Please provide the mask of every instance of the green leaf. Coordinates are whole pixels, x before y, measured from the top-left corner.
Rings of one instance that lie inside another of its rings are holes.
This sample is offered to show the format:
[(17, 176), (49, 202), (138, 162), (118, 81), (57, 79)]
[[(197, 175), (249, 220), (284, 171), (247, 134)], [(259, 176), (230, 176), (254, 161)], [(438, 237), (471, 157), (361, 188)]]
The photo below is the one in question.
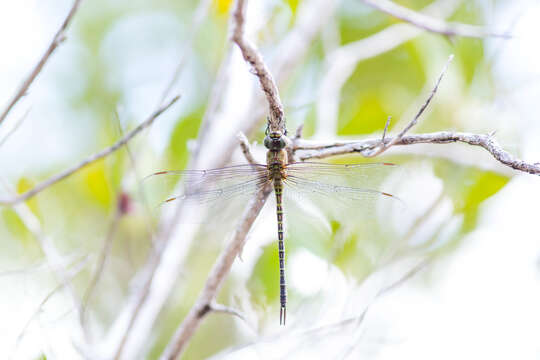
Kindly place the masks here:
[(111, 206), (113, 197), (112, 190), (106, 175), (106, 168), (103, 160), (100, 160), (88, 166), (84, 171), (84, 181), (86, 186), (86, 190), (92, 199), (104, 208), (106, 209)]
[(420, 57), (416, 46), (412, 43), (407, 43), (380, 56), (360, 62), (342, 90), (338, 128), (338, 135), (352, 135), (367, 134), (383, 130), (388, 116), (398, 119), (407, 108), (408, 101), (398, 101), (394, 98), (404, 99), (415, 96), (422, 89), (425, 80), (424, 65)]
[(267, 303), (276, 301), (279, 297), (279, 261), (277, 244), (272, 243), (265, 247), (256, 264), (247, 285), (249, 290), (251, 293), (255, 302), (262, 305)]
[(189, 152), (187, 146), (189, 140), (196, 138), (200, 126), (204, 111), (204, 109), (200, 109), (182, 118), (176, 125), (172, 133), (168, 149), (167, 150), (167, 155), (169, 166), (173, 169), (183, 169), (187, 164), (189, 157)]
[(444, 191), (453, 201), (455, 213), (463, 215), (464, 220), (462, 226), (462, 231), (466, 233), (472, 231), (476, 225), (479, 207), (484, 201), (498, 192), (508, 183), (510, 178), (490, 171), (486, 171), (472, 167), (464, 167), (447, 161), (441, 160), (436, 163), (435, 170), (435, 175), (439, 177), (444, 183)]

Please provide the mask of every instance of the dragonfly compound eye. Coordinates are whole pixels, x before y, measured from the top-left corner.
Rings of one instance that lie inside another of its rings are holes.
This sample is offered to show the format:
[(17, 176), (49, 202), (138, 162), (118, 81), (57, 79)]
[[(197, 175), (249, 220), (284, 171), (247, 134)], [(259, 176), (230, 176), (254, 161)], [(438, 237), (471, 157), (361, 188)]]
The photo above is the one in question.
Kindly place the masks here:
[(264, 139), (264, 146), (268, 149), (270, 150), (272, 147), (272, 139), (268, 136), (267, 135)]

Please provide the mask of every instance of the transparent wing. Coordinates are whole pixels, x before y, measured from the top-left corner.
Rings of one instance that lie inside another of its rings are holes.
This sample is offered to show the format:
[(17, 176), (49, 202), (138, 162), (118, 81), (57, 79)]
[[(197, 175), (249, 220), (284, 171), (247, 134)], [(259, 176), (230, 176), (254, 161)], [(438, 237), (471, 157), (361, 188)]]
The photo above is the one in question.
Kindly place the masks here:
[(381, 217), (393, 211), (402, 211), (404, 207), (403, 202), (397, 197), (391, 194), (389, 189), (385, 189), (385, 179), (399, 168), (395, 164), (386, 163), (350, 164), (345, 165), (321, 163), (305, 163), (287, 164), (286, 171), (287, 176), (284, 180), (284, 196), (287, 200), (287, 205), (294, 208), (305, 219), (313, 218), (321, 214), (330, 221), (347, 222), (351, 224), (361, 224), (363, 228), (373, 227), (378, 224)]
[(293, 179), (301, 179), (307, 181), (311, 180), (320, 183), (339, 185), (346, 187), (377, 190), (386, 177), (399, 169), (399, 166), (391, 163), (374, 163), (352, 164), (337, 164), (310, 162), (289, 163), (286, 167), (287, 176)]
[(229, 212), (234, 204), (243, 203), (269, 181), (266, 166), (246, 164), (215, 169), (205, 170), (161, 171), (146, 177), (143, 182), (146, 195), (151, 209), (159, 208), (169, 204), (173, 206), (181, 201), (189, 211), (207, 211), (210, 218), (218, 212)]

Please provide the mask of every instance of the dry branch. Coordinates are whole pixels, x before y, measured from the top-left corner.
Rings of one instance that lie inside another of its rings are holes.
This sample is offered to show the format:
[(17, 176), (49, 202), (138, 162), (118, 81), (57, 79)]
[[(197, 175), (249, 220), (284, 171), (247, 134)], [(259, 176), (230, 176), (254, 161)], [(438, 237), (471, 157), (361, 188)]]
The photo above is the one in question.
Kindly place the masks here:
[(258, 77), (261, 87), (265, 94), (268, 102), (270, 115), (269, 120), (269, 129), (272, 131), (278, 131), (285, 132), (285, 127), (283, 106), (279, 96), (278, 90), (273, 78), (263, 60), (261, 55), (256, 49), (248, 40), (244, 38), (244, 28), (245, 22), (244, 13), (246, 4), (245, 0), (237, 0), (234, 11), (232, 15), (234, 19), (234, 27), (232, 39), (239, 47), (246, 62), (251, 65), (253, 73)]
[(378, 10), (409, 23), (413, 25), (428, 31), (449, 36), (457, 36), (477, 38), (495, 37), (506, 38), (511, 38), (511, 35), (503, 33), (502, 34), (490, 32), (480, 26), (458, 23), (446, 22), (440, 19), (436, 18), (414, 11), (388, 0), (360, 0), (364, 3)]
[(0, 126), (9, 113), (16, 104), (26, 93), (32, 83), (42, 70), (44, 66), (58, 46), (65, 40), (65, 32), (67, 28), (79, 7), (82, 0), (75, 0), (69, 12), (43, 55), (27, 77), (21, 84), (0, 115)]
[[(122, 344), (126, 342), (127, 337), (144, 338), (148, 335), (153, 324), (168, 295), (171, 290), (162, 291), (156, 283), (169, 283), (173, 282), (190, 242), (191, 238), (184, 233), (182, 244), (169, 240), (174, 230), (169, 227), (161, 230), (156, 237), (163, 243), (156, 252), (152, 253), (140, 275), (138, 283), (142, 284), (137, 290), (130, 295), (123, 310), (119, 314), (107, 337), (109, 341), (116, 343), (119, 331), (123, 332), (120, 340)], [(336, 1), (322, 0), (310, 0), (302, 3), (298, 11), (295, 25), (289, 34), (279, 45), (280, 50), (279, 64), (274, 66), (278, 69), (275, 78), (281, 81), (287, 79), (287, 74), (297, 66), (316, 35), (324, 24), (326, 19), (331, 16)], [(212, 146), (207, 135), (212, 118), (219, 116), (223, 118), (228, 117), (217, 112), (220, 99), (225, 90), (221, 89), (228, 79), (230, 51), (223, 62), (210, 96), (209, 104), (204, 115), (196, 146), (193, 151), (190, 163), (196, 165), (199, 149), (209, 150)], [(237, 142), (222, 139), (220, 151), (206, 152), (206, 165), (213, 167), (223, 167), (229, 161)], [(262, 97), (253, 102), (243, 119), (241, 129), (250, 137), (258, 127), (263, 114)], [(141, 350), (141, 343), (136, 341), (129, 341), (129, 354), (138, 354)], [(127, 354), (127, 350), (122, 353), (121, 346), (115, 351), (117, 359), (122, 354)], [(164, 260), (161, 255), (163, 251), (176, 254), (169, 256)], [(235, 28), (234, 20), (231, 16), (231, 27)]]
[(114, 152), (133, 138), (143, 130), (152, 124), (154, 120), (164, 112), (178, 100), (180, 96), (176, 96), (171, 100), (153, 113), (144, 121), (113, 145), (101, 151), (90, 156), (79, 163), (53, 176), (37, 185), (32, 189), (18, 196), (8, 199), (0, 199), (0, 205), (14, 205), (32, 197), (56, 183), (64, 179), (90, 164), (105, 157)]
[[(535, 175), (540, 175), (540, 164), (536, 163), (529, 163), (522, 160), (518, 159), (503, 149), (494, 138), (492, 134), (477, 134), (458, 132), (443, 131), (439, 132), (409, 135), (404, 136), (393, 144), (394, 146), (401, 145), (409, 145), (425, 143), (436, 144), (445, 144), (459, 142), (481, 147), (488, 151), (494, 158), (503, 164), (513, 169)], [(381, 138), (377, 139), (369, 139), (351, 142), (334, 142), (332, 143), (314, 142), (307, 140), (297, 140), (295, 151), (305, 151), (305, 153), (297, 155), (300, 160), (319, 159), (340, 155), (355, 153), (363, 154), (372, 150), (381, 145)], [(393, 141), (392, 137), (389, 141)]]

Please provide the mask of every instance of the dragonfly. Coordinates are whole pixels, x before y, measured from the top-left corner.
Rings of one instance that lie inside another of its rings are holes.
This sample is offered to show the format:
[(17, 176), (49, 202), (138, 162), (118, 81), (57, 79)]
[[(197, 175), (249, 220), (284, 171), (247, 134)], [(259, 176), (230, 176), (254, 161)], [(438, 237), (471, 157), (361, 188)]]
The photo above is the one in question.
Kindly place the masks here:
[[(162, 204), (169, 203), (180, 200), (198, 206), (214, 206), (218, 212), (223, 212), (222, 205), (238, 197), (252, 196), (266, 186), (271, 185), (275, 196), (275, 211), (277, 219), (277, 237), (279, 264), (280, 312), (280, 325), (286, 325), (287, 291), (285, 273), (284, 196), (300, 204), (306, 199), (314, 199), (315, 203), (324, 206), (326, 200), (336, 201), (348, 209), (370, 208), (377, 200), (386, 199), (402, 201), (392, 194), (379, 190), (376, 185), (377, 181), (370, 181), (387, 175), (396, 165), (392, 163), (337, 164), (314, 162), (289, 162), (286, 147), (287, 142), (282, 131), (267, 131), (264, 140), (264, 145), (267, 149), (266, 164), (250, 164), (236, 165), (213, 169), (201, 170), (160, 171), (148, 176), (152, 178), (176, 180), (181, 179), (183, 183), (183, 193), (161, 200)], [(348, 186), (351, 182), (355, 186)]]

